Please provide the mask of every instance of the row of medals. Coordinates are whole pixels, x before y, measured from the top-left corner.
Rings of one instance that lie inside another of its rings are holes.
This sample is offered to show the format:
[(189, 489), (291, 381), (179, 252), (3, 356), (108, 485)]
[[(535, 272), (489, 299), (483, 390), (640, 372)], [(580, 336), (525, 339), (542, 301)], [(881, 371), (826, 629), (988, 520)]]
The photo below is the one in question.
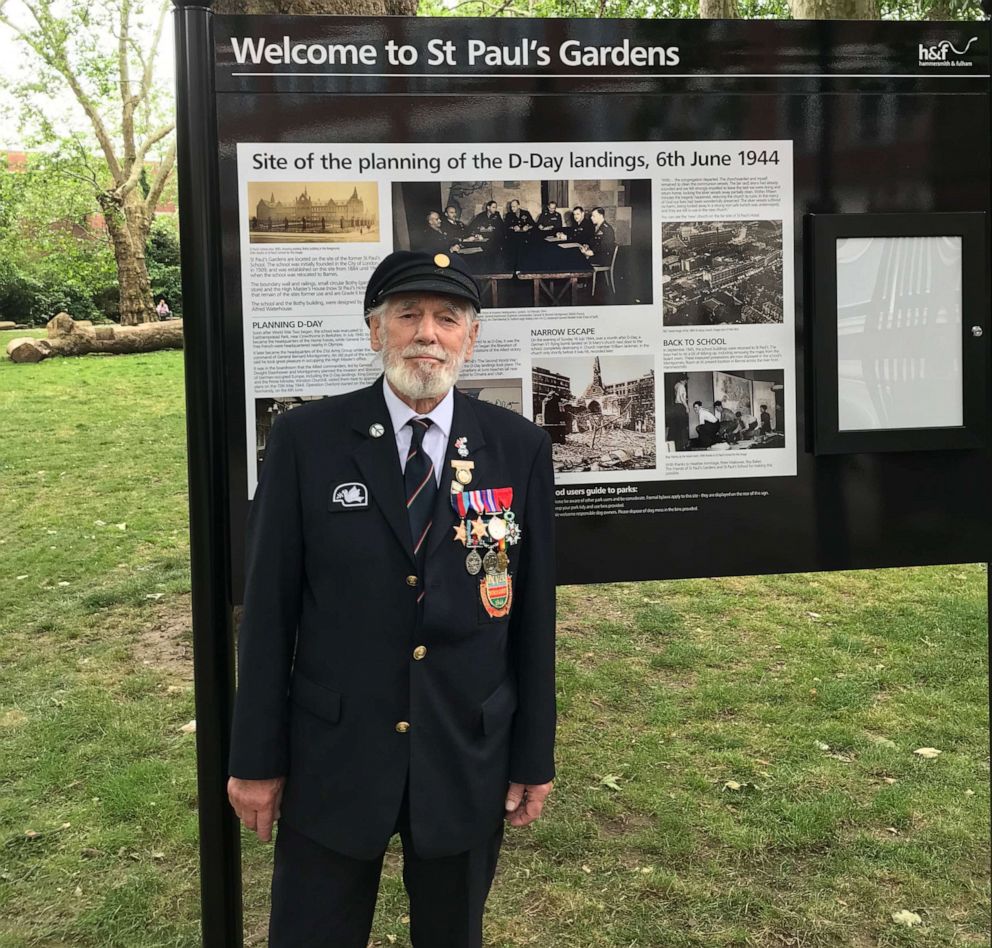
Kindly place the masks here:
[[(506, 534), (507, 523), (512, 523), (516, 517), (511, 510), (505, 510), (502, 517), (493, 514), (486, 523), (485, 532), (481, 535), (473, 529), (472, 521), (468, 519), (461, 520), (466, 534), (465, 545), (471, 547), (465, 562), (467, 572), (474, 576), (483, 571), (488, 575), (506, 571), (509, 563), (508, 555), (502, 547)], [(452, 492), (460, 492), (472, 481), (473, 461), (452, 461), (452, 465), (455, 469), (455, 480), (452, 485)], [(485, 555), (480, 555), (479, 548), (486, 549)], [(483, 515), (479, 513), (480, 521)]]
[(475, 540), (475, 546), (486, 549), (485, 554), (480, 556), (477, 548), (471, 548), (466, 558), (465, 564), (467, 572), (474, 576), (483, 570), (489, 575), (506, 571), (509, 561), (508, 555), (502, 547), (501, 542), (505, 537), (507, 523), (512, 523), (515, 515), (509, 510), (503, 512), (503, 517), (493, 514), (486, 523), (486, 532), (489, 536), (469, 537), (471, 531), (468, 519), (462, 522), (466, 526), (467, 546)]

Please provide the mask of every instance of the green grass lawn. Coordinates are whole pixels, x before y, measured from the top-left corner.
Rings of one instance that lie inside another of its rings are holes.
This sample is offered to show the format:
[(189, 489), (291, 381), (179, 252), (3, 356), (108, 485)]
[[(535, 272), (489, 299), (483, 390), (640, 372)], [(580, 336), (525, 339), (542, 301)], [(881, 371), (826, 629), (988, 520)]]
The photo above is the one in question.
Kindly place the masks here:
[[(487, 917), (487, 945), (563, 948), (685, 946), (956, 946), (989, 944), (989, 727), (984, 565), (563, 588), (559, 625), (560, 774), (547, 816), (528, 831), (509, 831)], [(193, 718), (188, 619), (188, 554), (181, 352), (58, 360), (20, 367), (0, 358), (0, 564), (0, 947), (136, 948), (198, 945), (197, 842), (194, 737), (180, 729)], [(409, 945), (397, 846), (390, 850), (374, 931), (375, 945)], [(245, 840), (246, 943), (262, 946), (271, 848)], [(918, 913), (923, 924), (909, 929), (891, 920), (900, 909)], [(922, 746), (943, 752), (933, 761), (912, 754)]]

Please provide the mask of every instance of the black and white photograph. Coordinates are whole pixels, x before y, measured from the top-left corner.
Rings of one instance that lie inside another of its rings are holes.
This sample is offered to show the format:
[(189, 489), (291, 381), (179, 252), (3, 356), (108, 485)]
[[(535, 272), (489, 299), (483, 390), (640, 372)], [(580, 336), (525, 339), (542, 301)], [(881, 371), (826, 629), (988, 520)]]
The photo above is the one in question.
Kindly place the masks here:
[(699, 451), (721, 451), (785, 448), (784, 369), (745, 370), (727, 369), (720, 371), (670, 372), (664, 374), (665, 436), (668, 452)]
[(254, 400), (255, 412), (256, 454), (257, 469), (259, 473), (264, 459), (269, 435), (276, 417), (302, 405), (309, 401), (317, 400), (324, 396), (287, 396), (278, 398), (268, 397), (258, 397)]
[(651, 269), (651, 190), (649, 179), (603, 180), (575, 180), (400, 182), (392, 184), (394, 248), (458, 256), (479, 281), (485, 306), (493, 308), (650, 304), (653, 300)]
[(782, 222), (773, 220), (675, 222), (662, 224), (663, 321), (666, 326), (698, 326), (744, 324), (782, 324), (783, 315)]
[(536, 359), (532, 371), (533, 420), (550, 434), (553, 445), (553, 462), (556, 473), (656, 469), (655, 380), (653, 356), (580, 356)]
[(523, 379), (519, 377), (513, 378), (475, 378), (459, 379), (456, 383), (457, 389), (467, 396), (505, 408), (518, 414), (523, 414)]
[[(523, 414), (523, 379), (518, 378), (479, 378), (459, 379), (456, 384), (458, 390), (467, 396), (506, 408), (519, 414)], [(276, 417), (304, 404), (325, 397), (321, 395), (309, 396), (259, 397), (254, 400), (255, 407), (256, 459), (259, 474), (264, 460), (269, 434)]]
[(380, 242), (378, 187), (373, 182), (275, 182), (247, 182), (250, 243), (376, 243)]

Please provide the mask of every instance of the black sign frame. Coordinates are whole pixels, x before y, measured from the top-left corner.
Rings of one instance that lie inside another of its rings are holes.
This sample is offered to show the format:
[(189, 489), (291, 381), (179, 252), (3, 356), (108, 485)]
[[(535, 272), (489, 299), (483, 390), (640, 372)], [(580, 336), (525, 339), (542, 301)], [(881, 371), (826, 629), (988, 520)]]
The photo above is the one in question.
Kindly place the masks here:
[[(987, 447), (989, 419), (987, 401), (989, 370), (989, 355), (985, 337), (990, 330), (988, 213), (983, 212), (909, 213), (905, 214), (813, 214), (809, 216), (812, 306), (810, 315), (814, 397), (815, 447), (816, 454), (850, 454), (884, 452), (974, 450)], [(962, 372), (963, 424), (958, 427), (928, 427), (861, 431), (839, 429), (837, 351), (838, 347), (837, 270), (836, 241), (849, 237), (928, 237), (959, 236), (962, 240)]]
[[(732, 124), (745, 94), (780, 97), (784, 111), (820, 129), (819, 147), (802, 154), (810, 172), (795, 213), (835, 213), (842, 209), (836, 187), (853, 173), (828, 160), (836, 145), (838, 92), (861, 91), (879, 107), (899, 92), (926, 94), (933, 78), (915, 59), (916, 51), (966, 31), (977, 33), (979, 61), (943, 78), (944, 105), (938, 123), (954, 144), (945, 174), (955, 176), (968, 149), (955, 132), (985, 148), (984, 179), (965, 172), (986, 211), (992, 186), (987, 153), (992, 114), (987, 62), (992, 39), (988, 24), (708, 21), (483, 21), (392, 18), (215, 18), (207, 1), (174, 0), (184, 303), (187, 314), (185, 347), (200, 837), (202, 933), (204, 946), (231, 948), (242, 945), (240, 829), (226, 799), (226, 766), (234, 688), (234, 610), (240, 598), (240, 549), (246, 503), (230, 489), (243, 483), (243, 423), (239, 323), (231, 318), (232, 283), (225, 269), (225, 232), (230, 222), (230, 147), (218, 137), (220, 93), (267, 96), (266, 115), (278, 121), (290, 119), (302, 96), (336, 90), (343, 105), (355, 97), (375, 96), (408, 104), (418, 95), (442, 95), (451, 103), (481, 95), (503, 98), (525, 81), (540, 95), (593, 95), (624, 87), (630, 96), (728, 94), (729, 109), (713, 108), (707, 115), (717, 126)], [(558, 43), (573, 33), (598, 44), (604, 30), (637, 38), (663, 28), (672, 44), (689, 43), (703, 58), (655, 76), (630, 68), (613, 75), (524, 74), (514, 69), (493, 77), (481, 69), (442, 76), (358, 68), (336, 78), (296, 76), (281, 84), (273, 78), (229, 77), (224, 71), (231, 29), (265, 24), (320, 38), (330, 32), (358, 38), (423, 37), (428, 30), (455, 39), (471, 28), (514, 39), (538, 29)], [(764, 572), (894, 565), (860, 548), (860, 523), (869, 500), (861, 485), (899, 473), (889, 505), (907, 518), (892, 531), (889, 550), (903, 551), (897, 562), (926, 563), (989, 560), (988, 450), (941, 453), (947, 477), (955, 483), (953, 516), (943, 523), (914, 515), (904, 501), (933, 485), (932, 451), (883, 455), (822, 456), (807, 472), (818, 515), (784, 541), (766, 526), (760, 542)], [(560, 546), (563, 575), (580, 582), (661, 578), (650, 557), (605, 557), (597, 573), (590, 572), (588, 549), (609, 549), (619, 539), (602, 523), (588, 523), (578, 533), (565, 529)], [(690, 548), (663, 573), (671, 578), (733, 573), (733, 564)], [(732, 501), (719, 510), (726, 522), (754, 523), (743, 501)], [(633, 524), (626, 542), (632, 550), (653, 549), (657, 537)], [(810, 285), (797, 262), (797, 335), (807, 332), (799, 314)], [(799, 417), (799, 437), (812, 455), (811, 397)], [(811, 386), (811, 346), (798, 353), (800, 392)], [(946, 203), (956, 184), (943, 177), (938, 210), (960, 210), (969, 200)], [(911, 211), (898, 195), (872, 210)], [(962, 96), (982, 96), (982, 108), (958, 109)], [(954, 126), (965, 113), (978, 128)], [(291, 106), (280, 114), (273, 93)], [(968, 465), (980, 454), (982, 463), (968, 475)], [(799, 225), (795, 253), (803, 259)], [(726, 484), (712, 482), (717, 496)]]

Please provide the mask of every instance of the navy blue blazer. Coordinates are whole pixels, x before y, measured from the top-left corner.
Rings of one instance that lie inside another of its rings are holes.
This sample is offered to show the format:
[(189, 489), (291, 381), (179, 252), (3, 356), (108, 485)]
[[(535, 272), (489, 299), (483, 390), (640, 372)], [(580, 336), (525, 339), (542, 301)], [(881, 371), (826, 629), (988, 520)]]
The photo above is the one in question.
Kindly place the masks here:
[[(280, 818), (321, 844), (355, 858), (374, 858), (387, 847), (409, 772), (411, 830), (416, 851), (426, 858), (462, 852), (486, 839), (500, 823), (508, 781), (537, 784), (552, 780), (556, 713), (554, 676), (555, 580), (551, 446), (549, 436), (522, 416), (455, 391), (452, 427), (422, 576), (417, 576), (397, 449), (379, 379), (369, 388), (307, 404), (279, 417), (272, 428), (248, 523), (245, 600), (238, 645), (238, 689), (233, 721), (230, 774), (245, 779), (287, 776)], [(491, 617), (480, 596), (480, 577), (466, 571), (466, 547), (455, 539), (456, 514), (450, 500), (455, 440), (465, 436), (474, 477), (466, 489), (511, 487), (521, 542), (507, 547), (512, 593), (508, 615)]]

